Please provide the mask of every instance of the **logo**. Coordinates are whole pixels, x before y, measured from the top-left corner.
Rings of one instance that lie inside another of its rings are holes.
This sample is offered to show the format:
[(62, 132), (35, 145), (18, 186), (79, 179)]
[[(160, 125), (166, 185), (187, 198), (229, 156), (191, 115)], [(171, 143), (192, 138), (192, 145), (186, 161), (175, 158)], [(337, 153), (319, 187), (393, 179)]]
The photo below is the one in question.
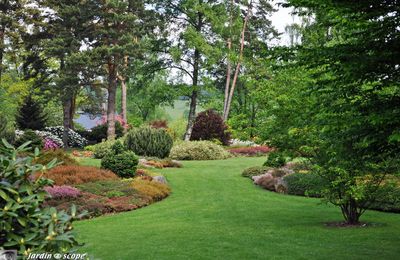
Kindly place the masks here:
[(0, 250), (0, 260), (16, 260), (17, 258), (17, 251), (15, 250)]

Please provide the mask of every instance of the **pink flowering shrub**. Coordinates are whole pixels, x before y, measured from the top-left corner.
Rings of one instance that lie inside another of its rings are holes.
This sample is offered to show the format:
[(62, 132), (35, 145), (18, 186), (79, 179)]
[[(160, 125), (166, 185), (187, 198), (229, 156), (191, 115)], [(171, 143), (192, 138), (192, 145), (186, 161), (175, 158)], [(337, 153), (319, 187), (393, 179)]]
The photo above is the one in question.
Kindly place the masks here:
[(249, 147), (243, 147), (233, 148), (229, 149), (229, 152), (233, 154), (240, 155), (249, 156), (253, 156), (262, 155), (271, 152), (273, 149), (271, 147), (265, 146), (253, 146)]
[(51, 139), (47, 138), (45, 138), (44, 149), (45, 150), (55, 150), (60, 148), (58, 144)]
[(81, 192), (76, 188), (69, 186), (64, 185), (62, 186), (54, 186), (52, 187), (48, 186), (43, 189), (47, 192), (48, 192), (53, 199), (56, 198), (75, 198), (79, 196)]

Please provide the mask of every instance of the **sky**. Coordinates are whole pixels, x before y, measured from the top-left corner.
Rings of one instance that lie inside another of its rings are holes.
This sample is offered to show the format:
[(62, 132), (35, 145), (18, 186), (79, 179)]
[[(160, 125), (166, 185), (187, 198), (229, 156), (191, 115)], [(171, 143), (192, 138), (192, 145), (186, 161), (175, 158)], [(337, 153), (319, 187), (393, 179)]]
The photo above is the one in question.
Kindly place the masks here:
[(274, 2), (275, 7), (278, 11), (274, 13), (271, 17), (272, 25), (277, 29), (279, 33), (283, 33), (281, 36), (281, 39), (273, 42), (274, 45), (288, 45), (289, 43), (289, 39), (287, 35), (285, 34), (285, 28), (286, 26), (295, 22), (299, 22), (299, 18), (295, 16), (291, 16), (292, 8), (282, 8), (284, 7), (278, 5), (279, 2), (282, 2), (282, 0), (278, 1), (271, 1)]

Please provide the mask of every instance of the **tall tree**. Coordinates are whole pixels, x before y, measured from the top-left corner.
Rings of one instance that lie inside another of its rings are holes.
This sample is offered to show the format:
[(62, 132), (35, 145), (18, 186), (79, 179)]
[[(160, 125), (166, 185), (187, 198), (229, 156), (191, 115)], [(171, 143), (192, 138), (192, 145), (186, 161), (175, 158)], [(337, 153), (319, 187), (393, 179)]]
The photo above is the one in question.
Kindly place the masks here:
[(144, 2), (131, 0), (123, 1), (111, 0), (109, 1), (94, 1), (96, 6), (94, 12), (96, 14), (95, 18), (92, 22), (94, 38), (90, 45), (90, 50), (93, 64), (97, 64), (101, 69), (98, 73), (106, 78), (106, 86), (108, 94), (107, 111), (108, 139), (115, 139), (115, 134), (116, 95), (118, 84), (118, 76), (123, 77), (125, 82), (126, 76), (124, 72), (130, 59), (134, 59), (140, 52), (140, 39), (148, 34), (147, 27), (142, 24), (149, 18), (150, 10), (146, 10)]
[(170, 43), (170, 47), (165, 51), (171, 59), (167, 62), (169, 67), (180, 70), (187, 79), (191, 82), (190, 87), (190, 91), (188, 91), (189, 101), (189, 111), (186, 132), (184, 137), (185, 141), (190, 139), (191, 134), (196, 115), (196, 111), (199, 97), (201, 93), (201, 90), (206, 72), (207, 59), (212, 57), (213, 48), (211, 46), (213, 31), (212, 33), (210, 16), (214, 14), (210, 12), (213, 5), (215, 5), (217, 1), (193, 0), (175, 0), (173, 1), (157, 1), (157, 9), (167, 17), (170, 22), (167, 28), (173, 37)]
[(32, 95), (28, 95), (25, 99), (23, 104), (20, 108), (16, 119), (16, 122), (19, 128), (23, 129), (42, 130), (45, 126), (46, 118), (46, 113), (45, 115), (41, 106), (38, 102), (33, 99)]
[(399, 19), (399, 1), (373, 0), (353, 1), (288, 0), (292, 6), (303, 10), (302, 14), (314, 16), (314, 22), (307, 27), (302, 39), (302, 46), (299, 50), (298, 63), (305, 63), (311, 70), (317, 84), (311, 89), (317, 100), (313, 113), (317, 114), (313, 122), (320, 131), (319, 136), (322, 143), (317, 157), (321, 175), (328, 180), (326, 199), (340, 208), (347, 223), (358, 224), (360, 217), (374, 199), (387, 173), (399, 172), (400, 158), (400, 97), (399, 84), (400, 80), (399, 65), (400, 56)]

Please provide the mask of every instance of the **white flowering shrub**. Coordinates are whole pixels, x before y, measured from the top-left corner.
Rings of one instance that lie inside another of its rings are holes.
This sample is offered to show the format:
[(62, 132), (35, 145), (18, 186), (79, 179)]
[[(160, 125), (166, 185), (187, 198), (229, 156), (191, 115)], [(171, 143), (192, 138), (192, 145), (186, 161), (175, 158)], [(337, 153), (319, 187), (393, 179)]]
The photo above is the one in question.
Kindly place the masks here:
[[(69, 128), (68, 135), (68, 145), (71, 147), (76, 147), (83, 148), (86, 144), (87, 146), (87, 140), (79, 134), (76, 132), (70, 129)], [(64, 127), (62, 126), (56, 126), (54, 127), (46, 127), (45, 130), (46, 132), (50, 132), (52, 134), (56, 136), (62, 140), (63, 136)]]
[[(46, 131), (41, 131), (37, 130), (36, 129), (35, 134), (42, 138), (45, 143), (46, 139), (51, 141), (55, 144), (60, 148), (62, 148), (64, 145), (62, 139), (55, 135), (50, 132)], [(15, 133), (16, 140), (23, 136), (24, 132), (23, 130), (16, 130)]]

